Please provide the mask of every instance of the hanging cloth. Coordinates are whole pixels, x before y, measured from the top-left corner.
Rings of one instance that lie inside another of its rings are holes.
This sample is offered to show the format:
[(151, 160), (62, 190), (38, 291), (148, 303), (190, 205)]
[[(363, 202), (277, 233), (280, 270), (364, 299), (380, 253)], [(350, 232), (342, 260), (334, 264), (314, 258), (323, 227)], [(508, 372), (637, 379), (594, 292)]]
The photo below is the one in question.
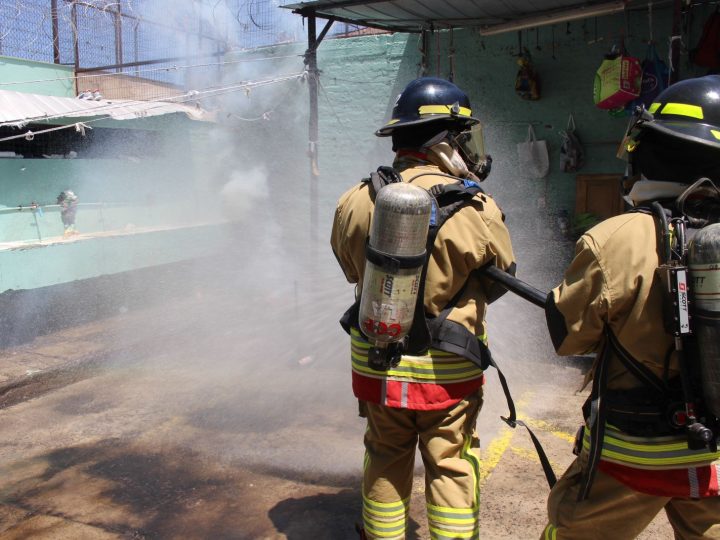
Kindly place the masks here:
[(575, 132), (575, 123), (572, 113), (569, 116), (566, 130), (561, 130), (559, 134), (561, 138), (560, 155), (560, 170), (563, 172), (576, 172), (584, 165), (585, 157), (584, 149), (578, 137)]
[(528, 127), (528, 134), (525, 141), (517, 144), (517, 151), (520, 171), (526, 178), (544, 178), (549, 172), (549, 158), (546, 140), (537, 140), (531, 123)]

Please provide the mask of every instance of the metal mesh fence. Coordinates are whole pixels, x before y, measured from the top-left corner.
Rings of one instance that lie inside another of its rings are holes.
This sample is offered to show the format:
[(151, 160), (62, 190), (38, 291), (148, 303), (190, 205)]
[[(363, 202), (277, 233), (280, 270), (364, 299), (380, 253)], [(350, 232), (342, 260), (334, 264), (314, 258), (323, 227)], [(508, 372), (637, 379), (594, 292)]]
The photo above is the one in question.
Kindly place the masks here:
[[(217, 61), (229, 52), (252, 49), (286, 42), (305, 42), (306, 36), (302, 18), (279, 6), (287, 2), (280, 0), (0, 0), (0, 55), (74, 66), (78, 73), (77, 92), (97, 90), (107, 98), (161, 99), (192, 87), (192, 81), (203, 80), (206, 86), (223, 78)], [(335, 35), (352, 32), (356, 28), (337, 24), (330, 33)]]

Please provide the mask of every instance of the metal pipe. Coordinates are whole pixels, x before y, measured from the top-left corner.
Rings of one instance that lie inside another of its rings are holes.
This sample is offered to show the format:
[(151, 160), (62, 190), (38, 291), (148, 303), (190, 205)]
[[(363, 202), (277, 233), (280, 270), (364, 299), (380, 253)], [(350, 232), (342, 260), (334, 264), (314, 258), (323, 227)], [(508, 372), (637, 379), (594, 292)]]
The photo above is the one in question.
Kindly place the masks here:
[(568, 9), (560, 11), (541, 13), (535, 16), (515, 20), (503, 23), (481, 27), (479, 31), (481, 36), (489, 36), (531, 28), (589, 18), (613, 14), (625, 10), (626, 6), (624, 1), (617, 0), (612, 2), (593, 6), (585, 6), (575, 9)]
[(60, 65), (59, 29), (58, 15), (57, 6), (57, 0), (51, 0), (51, 18), (52, 30), (53, 52), (53, 62)]
[[(123, 65), (123, 55), (122, 32), (122, 18), (121, 5), (119, 2), (116, 7), (116, 11), (114, 13), (115, 46), (116, 64)], [(121, 68), (117, 68), (115, 72), (121, 72)]]
[(42, 237), (41, 233), (40, 226), (37, 216), (37, 208), (34, 208), (33, 211), (34, 223), (35, 223), (38, 239), (38, 241), (42, 242)]
[[(76, 74), (78, 72), (80, 67), (79, 50), (79, 34), (77, 10), (77, 3), (73, 0), (71, 7), (71, 21), (73, 38), (74, 65)], [(80, 94), (80, 90), (78, 86), (79, 79), (76, 77), (76, 94)]]
[(317, 231), (318, 195), (318, 179), (319, 175), (317, 146), (319, 129), (318, 108), (318, 83), (317, 50), (316, 17), (314, 11), (309, 11), (308, 16), (308, 47), (305, 60), (307, 66), (309, 95), (309, 131), (308, 155), (310, 159), (310, 200), (311, 212), (310, 219), (311, 235), (314, 239)]

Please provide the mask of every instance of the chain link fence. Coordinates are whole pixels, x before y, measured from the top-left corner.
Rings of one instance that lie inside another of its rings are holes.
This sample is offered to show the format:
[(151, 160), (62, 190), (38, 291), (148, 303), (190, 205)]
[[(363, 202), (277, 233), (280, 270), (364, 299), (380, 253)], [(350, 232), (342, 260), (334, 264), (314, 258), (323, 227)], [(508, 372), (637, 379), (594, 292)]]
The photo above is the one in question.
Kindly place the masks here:
[[(228, 53), (290, 42), (305, 42), (306, 36), (302, 18), (279, 6), (286, 2), (278, 0), (0, 0), (0, 55), (73, 66), (77, 73), (77, 94), (96, 92), (106, 98), (161, 99), (177, 95), (191, 88), (200, 79), (206, 88), (222, 82), (222, 61)], [(357, 28), (346, 25), (336, 25), (331, 35), (351, 34)]]

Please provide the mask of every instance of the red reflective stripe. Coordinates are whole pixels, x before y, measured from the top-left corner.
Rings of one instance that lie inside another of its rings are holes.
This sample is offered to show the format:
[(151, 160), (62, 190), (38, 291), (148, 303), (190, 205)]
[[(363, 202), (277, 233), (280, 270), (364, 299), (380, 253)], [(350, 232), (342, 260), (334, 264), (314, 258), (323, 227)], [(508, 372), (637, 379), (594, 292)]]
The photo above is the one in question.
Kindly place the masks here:
[[(649, 470), (639, 469), (605, 461), (600, 461), (599, 468), (602, 472), (612, 477), (638, 492), (656, 496), (671, 497), (681, 497), (686, 498), (691, 496), (691, 489), (687, 468), (664, 470)], [(696, 467), (698, 483), (698, 496), (701, 498), (718, 496), (718, 467), (714, 464), (705, 466)]]

